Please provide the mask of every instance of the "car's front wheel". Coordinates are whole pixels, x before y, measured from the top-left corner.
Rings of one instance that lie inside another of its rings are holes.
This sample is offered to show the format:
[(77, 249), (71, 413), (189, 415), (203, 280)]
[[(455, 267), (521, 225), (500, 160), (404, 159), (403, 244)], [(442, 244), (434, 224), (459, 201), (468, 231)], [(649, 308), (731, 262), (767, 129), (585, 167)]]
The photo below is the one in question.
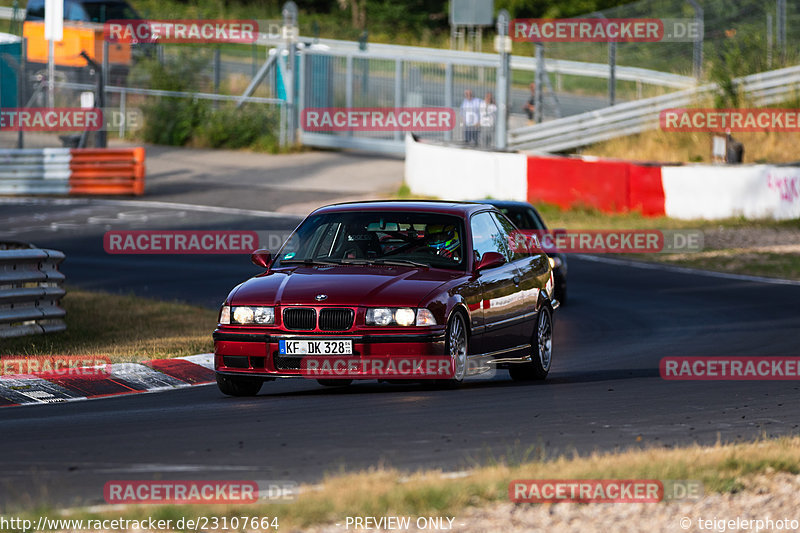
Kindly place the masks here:
[(531, 361), (526, 363), (514, 364), (509, 367), (509, 372), (512, 379), (517, 381), (542, 380), (546, 378), (550, 370), (552, 355), (552, 343), (553, 331), (552, 312), (549, 307), (543, 305), (539, 312), (535, 334), (535, 341), (532, 345)]
[(466, 376), (467, 370), (468, 336), (465, 320), (463, 314), (459, 312), (455, 312), (452, 316), (448, 325), (446, 333), (446, 353), (450, 358), (450, 367), (452, 374), (451, 379), (437, 380), (438, 385), (455, 387), (461, 384)]
[(224, 394), (231, 396), (236, 396), (240, 397), (247, 396), (254, 396), (258, 394), (263, 384), (263, 380), (257, 378), (239, 377), (229, 376), (217, 374), (216, 379), (219, 390)]

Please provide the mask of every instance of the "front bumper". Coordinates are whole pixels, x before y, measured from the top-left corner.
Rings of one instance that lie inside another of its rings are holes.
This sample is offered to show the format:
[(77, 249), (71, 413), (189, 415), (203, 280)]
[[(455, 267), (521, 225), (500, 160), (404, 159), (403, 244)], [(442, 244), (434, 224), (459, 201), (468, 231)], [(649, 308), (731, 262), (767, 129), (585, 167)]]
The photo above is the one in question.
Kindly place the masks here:
[[(445, 334), (443, 326), (422, 332), (408, 333), (386, 332), (382, 333), (328, 334), (305, 333), (301, 334), (285, 331), (251, 332), (217, 329), (213, 334), (215, 349), (214, 366), (217, 373), (234, 376), (258, 376), (267, 378), (282, 377), (313, 377), (304, 371), (303, 359), (308, 356), (279, 354), (279, 341), (303, 339), (328, 340), (353, 340), (353, 355), (329, 356), (350, 361), (386, 363), (391, 360), (420, 359), (445, 356)], [(348, 374), (347, 379), (376, 379), (371, 375), (361, 376)]]

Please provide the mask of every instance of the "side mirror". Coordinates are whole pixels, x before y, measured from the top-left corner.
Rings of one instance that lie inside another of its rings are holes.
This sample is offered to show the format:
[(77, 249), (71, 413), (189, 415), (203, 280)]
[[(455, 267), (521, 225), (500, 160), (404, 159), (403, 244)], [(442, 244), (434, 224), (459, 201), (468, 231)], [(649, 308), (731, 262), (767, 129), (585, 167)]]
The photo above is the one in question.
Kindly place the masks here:
[(485, 252), (481, 258), (475, 270), (480, 271), (484, 269), (493, 268), (500, 266), (506, 263), (506, 258), (501, 254), (497, 252)]
[(263, 268), (269, 269), (272, 261), (271, 251), (264, 249), (256, 249), (251, 255), (251, 259), (252, 263)]

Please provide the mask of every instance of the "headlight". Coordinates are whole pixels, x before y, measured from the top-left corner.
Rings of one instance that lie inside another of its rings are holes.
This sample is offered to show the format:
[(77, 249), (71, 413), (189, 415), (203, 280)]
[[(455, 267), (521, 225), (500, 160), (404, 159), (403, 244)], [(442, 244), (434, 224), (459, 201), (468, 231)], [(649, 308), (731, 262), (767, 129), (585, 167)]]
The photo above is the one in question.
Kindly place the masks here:
[(400, 308), (395, 311), (394, 318), (396, 323), (401, 326), (407, 326), (411, 325), (415, 323), (415, 311), (410, 308)]
[(270, 325), (274, 324), (274, 307), (269, 307), (235, 306), (230, 314), (232, 318), (231, 324), (247, 324)]
[(371, 309), (368, 309), (366, 315), (366, 323), (374, 325), (383, 326), (389, 325), (392, 321), (393, 317), (393, 313), (391, 309), (387, 308), (375, 308)]
[(428, 309), (400, 308), (371, 308), (366, 311), (365, 321), (367, 325), (386, 326), (394, 324), (400, 326), (425, 326), (436, 325), (436, 321), (432, 314)]
[(229, 325), (231, 322), (231, 317), (230, 306), (223, 305), (220, 311), (218, 323), (224, 325)]
[(561, 259), (558, 257), (548, 257), (549, 262), (552, 269), (554, 269), (560, 267), (562, 263)]

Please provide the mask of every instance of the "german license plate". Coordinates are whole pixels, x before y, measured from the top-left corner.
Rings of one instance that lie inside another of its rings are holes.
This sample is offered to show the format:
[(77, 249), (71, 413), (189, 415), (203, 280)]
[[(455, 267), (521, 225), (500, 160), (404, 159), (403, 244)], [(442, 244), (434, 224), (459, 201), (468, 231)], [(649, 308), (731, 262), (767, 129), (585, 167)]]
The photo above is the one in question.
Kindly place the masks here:
[(283, 355), (353, 355), (352, 340), (279, 340), (279, 353)]

